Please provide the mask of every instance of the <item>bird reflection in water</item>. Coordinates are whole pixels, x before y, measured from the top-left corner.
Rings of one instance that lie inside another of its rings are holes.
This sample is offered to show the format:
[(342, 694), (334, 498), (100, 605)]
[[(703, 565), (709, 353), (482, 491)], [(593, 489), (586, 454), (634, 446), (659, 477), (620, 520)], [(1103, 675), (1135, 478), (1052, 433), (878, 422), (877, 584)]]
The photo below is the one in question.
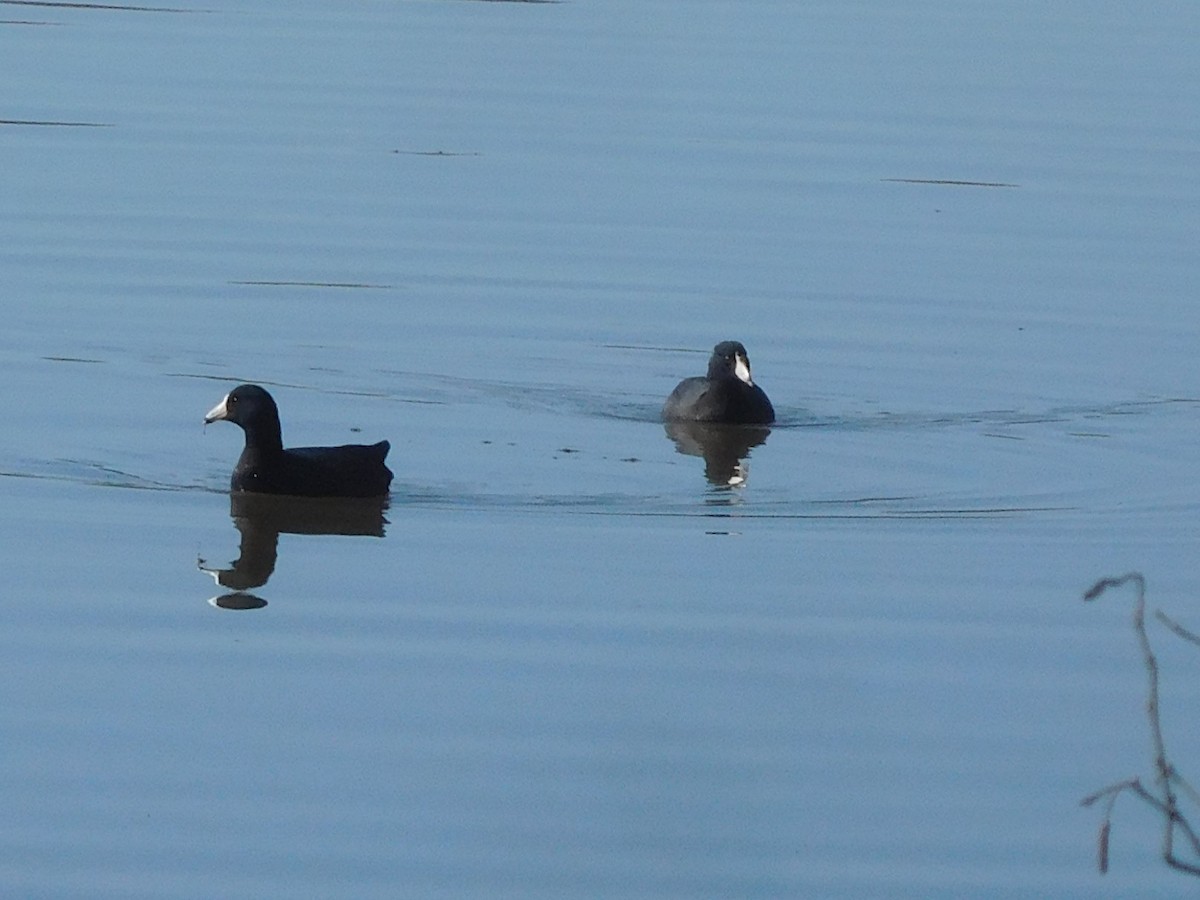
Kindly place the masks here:
[(212, 599), (210, 604), (225, 609), (257, 609), (266, 605), (267, 601), (249, 592), (266, 584), (276, 567), (279, 534), (368, 536), (383, 537), (385, 533), (387, 498), (313, 498), (239, 492), (230, 495), (230, 515), (240, 534), (239, 557), (227, 568), (210, 567), (203, 558), (197, 561), (199, 569), (213, 576), (218, 585), (229, 588), (231, 592)]
[(677, 421), (664, 423), (666, 434), (674, 442), (679, 453), (703, 458), (705, 462), (705, 475), (710, 484), (723, 488), (733, 488), (744, 484), (748, 477), (748, 467), (745, 462), (752, 448), (764, 444), (770, 432), (770, 427), (751, 425), (732, 425)]

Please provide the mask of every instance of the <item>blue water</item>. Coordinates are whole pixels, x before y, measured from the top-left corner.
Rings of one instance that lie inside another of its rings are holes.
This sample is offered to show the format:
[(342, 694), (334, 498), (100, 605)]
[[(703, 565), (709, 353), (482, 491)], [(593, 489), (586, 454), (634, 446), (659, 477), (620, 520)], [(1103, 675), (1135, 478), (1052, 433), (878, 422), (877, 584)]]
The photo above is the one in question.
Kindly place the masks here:
[[(0, 6), (0, 284), (3, 300), (0, 560), (9, 590), (0, 608), (0, 889), (24, 897), (974, 897), (1186, 895), (1195, 880), (1160, 859), (1161, 818), (1130, 795), (1115, 805), (1108, 875), (1096, 871), (1101, 809), (1079, 807), (1085, 795), (1135, 774), (1155, 784), (1145, 668), (1130, 621), (1132, 592), (1080, 600), (1095, 578), (1138, 568), (1149, 578), (1149, 601), (1195, 631), (1195, 537), (1200, 498), (1190, 464), (1200, 433), (1196, 379), (1200, 13), (1191, 6), (936, 4), (366, 2), (273, 4)], [(391, 505), (368, 523), (306, 512), (246, 523), (225, 492), (242, 435), (202, 415), (239, 380), (271, 388), (290, 444), (392, 441)], [(656, 421), (662, 398), (724, 339), (742, 340), (781, 420), (724, 484)], [(1170, 761), (1186, 776), (1200, 744), (1195, 718), (1197, 649), (1150, 619)]]

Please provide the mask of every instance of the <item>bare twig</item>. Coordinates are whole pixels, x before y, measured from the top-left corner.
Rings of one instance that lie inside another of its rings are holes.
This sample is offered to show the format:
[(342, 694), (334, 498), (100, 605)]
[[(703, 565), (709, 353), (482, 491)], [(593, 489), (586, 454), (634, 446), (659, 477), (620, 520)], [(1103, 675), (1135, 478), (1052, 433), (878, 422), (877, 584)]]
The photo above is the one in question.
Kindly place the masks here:
[(1185, 628), (1160, 610), (1155, 610), (1155, 617), (1170, 630), (1180, 637), (1195, 644), (1200, 645), (1200, 636)]
[[(1098, 847), (1098, 868), (1104, 874), (1108, 869), (1112, 811), (1118, 796), (1127, 791), (1144, 801), (1163, 816), (1162, 856), (1171, 867), (1200, 877), (1200, 864), (1183, 861), (1175, 853), (1176, 834), (1182, 836), (1190, 846), (1192, 853), (1200, 858), (1200, 837), (1180, 810), (1176, 787), (1196, 800), (1196, 793), (1187, 781), (1180, 776), (1168, 759), (1161, 727), (1159, 699), (1159, 667), (1145, 628), (1145, 579), (1140, 573), (1132, 572), (1121, 576), (1102, 579), (1091, 586), (1084, 594), (1084, 601), (1095, 600), (1107, 590), (1132, 583), (1136, 586), (1137, 594), (1133, 617), (1133, 624), (1146, 668), (1148, 681), (1147, 712), (1154, 749), (1155, 786), (1161, 793), (1161, 797), (1150, 792), (1137, 777), (1111, 785), (1084, 798), (1082, 804), (1088, 807), (1104, 797), (1108, 799), (1099, 834)], [(1179, 625), (1164, 614), (1156, 611), (1156, 618), (1177, 635), (1200, 645), (1200, 637)]]

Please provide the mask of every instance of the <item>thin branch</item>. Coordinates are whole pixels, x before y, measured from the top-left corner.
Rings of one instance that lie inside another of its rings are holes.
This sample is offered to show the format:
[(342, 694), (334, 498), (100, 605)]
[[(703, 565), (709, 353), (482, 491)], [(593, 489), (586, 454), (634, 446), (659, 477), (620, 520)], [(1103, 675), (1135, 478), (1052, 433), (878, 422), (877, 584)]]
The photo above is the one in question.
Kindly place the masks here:
[[(1180, 810), (1176, 791), (1177, 787), (1195, 800), (1197, 795), (1188, 782), (1179, 775), (1168, 759), (1161, 725), (1159, 697), (1159, 665), (1150, 643), (1145, 624), (1145, 579), (1139, 572), (1131, 572), (1121, 576), (1102, 579), (1093, 584), (1084, 594), (1084, 601), (1094, 600), (1110, 589), (1132, 583), (1136, 586), (1137, 594), (1133, 615), (1133, 624), (1146, 669), (1148, 685), (1146, 707), (1154, 749), (1155, 784), (1162, 792), (1161, 798), (1153, 794), (1136, 778), (1117, 783), (1094, 793), (1083, 800), (1083, 805), (1089, 806), (1105, 796), (1108, 800), (1099, 835), (1098, 852), (1098, 866), (1102, 874), (1107, 871), (1112, 812), (1117, 796), (1128, 790), (1163, 815), (1162, 857), (1167, 864), (1181, 871), (1200, 876), (1200, 865), (1183, 861), (1176, 856), (1174, 843), (1177, 831), (1186, 841), (1194, 854), (1200, 858), (1200, 838)], [(1157, 610), (1156, 618), (1177, 635), (1200, 645), (1200, 638)]]
[(1110, 796), (1110, 809), (1111, 807), (1112, 799), (1123, 790), (1130, 789), (1139, 784), (1139, 781), (1136, 776), (1101, 789), (1086, 797), (1081, 802), (1081, 806), (1091, 806), (1098, 800), (1106, 796)]
[(1183, 639), (1191, 642), (1200, 645), (1200, 636), (1187, 629), (1168, 616), (1160, 610), (1155, 610), (1155, 617), (1170, 630)]

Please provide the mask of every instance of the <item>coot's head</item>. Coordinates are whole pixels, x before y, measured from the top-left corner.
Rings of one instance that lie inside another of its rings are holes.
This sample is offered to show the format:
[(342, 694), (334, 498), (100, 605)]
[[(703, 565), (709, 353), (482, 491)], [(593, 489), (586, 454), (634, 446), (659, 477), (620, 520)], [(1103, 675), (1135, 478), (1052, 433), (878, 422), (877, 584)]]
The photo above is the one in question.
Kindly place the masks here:
[(738, 341), (726, 341), (716, 345), (709, 362), (708, 375), (709, 379), (724, 379), (735, 377), (748, 385), (753, 385), (748, 357), (745, 347)]
[(230, 391), (220, 403), (207, 413), (204, 420), (206, 425), (223, 419), (239, 425), (244, 429), (273, 422), (278, 429), (278, 411), (274, 400), (266, 390), (256, 385), (243, 384)]

